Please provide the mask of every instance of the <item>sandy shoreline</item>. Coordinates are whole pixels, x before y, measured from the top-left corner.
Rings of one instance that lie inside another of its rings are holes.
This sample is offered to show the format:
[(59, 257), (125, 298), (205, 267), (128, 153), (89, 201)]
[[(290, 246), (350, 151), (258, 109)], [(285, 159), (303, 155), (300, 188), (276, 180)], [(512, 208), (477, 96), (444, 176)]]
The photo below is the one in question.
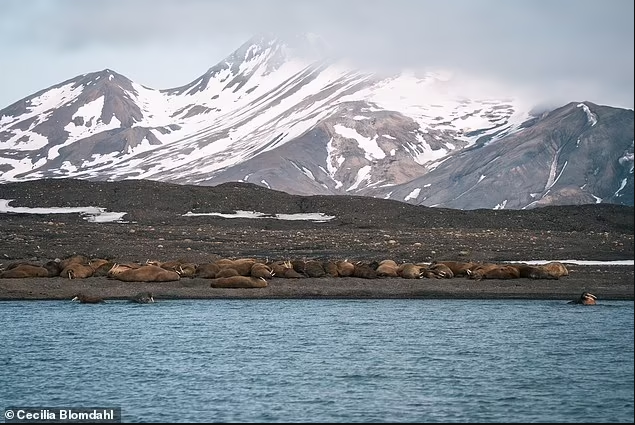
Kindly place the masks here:
[(157, 300), (166, 299), (323, 299), (389, 299), (393, 298), (440, 299), (550, 299), (573, 300), (586, 291), (595, 294), (600, 302), (604, 300), (634, 300), (634, 266), (587, 266), (575, 265), (570, 267), (570, 274), (557, 280), (534, 280), (525, 278), (506, 280), (486, 280), (476, 281), (465, 278), (441, 279), (415, 279), (387, 278), (383, 279), (335, 278), (271, 279), (267, 288), (243, 289), (211, 288), (209, 280), (197, 278), (170, 282), (151, 282), (129, 283), (102, 277), (72, 280), (60, 278), (0, 279), (0, 300), (69, 300), (78, 292), (113, 300), (127, 299), (142, 291), (151, 291)]

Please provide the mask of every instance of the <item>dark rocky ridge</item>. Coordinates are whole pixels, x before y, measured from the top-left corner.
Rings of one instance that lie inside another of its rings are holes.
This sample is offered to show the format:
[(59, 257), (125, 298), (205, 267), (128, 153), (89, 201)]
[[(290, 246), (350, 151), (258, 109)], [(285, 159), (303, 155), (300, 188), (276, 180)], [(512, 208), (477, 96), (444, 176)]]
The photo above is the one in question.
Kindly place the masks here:
[[(67, 179), (51, 179), (0, 184), (0, 199), (11, 199), (12, 207), (100, 207), (112, 212), (128, 212), (124, 218), (128, 223), (90, 223), (78, 214), (0, 214), (3, 231), (0, 237), (0, 255), (7, 259), (63, 257), (74, 253), (132, 259), (187, 256), (195, 260), (212, 255), (231, 256), (338, 258), (382, 259), (390, 257), (398, 261), (426, 261), (432, 259), (471, 259), (481, 261), (521, 261), (535, 259), (623, 260), (633, 258), (633, 207), (610, 204), (596, 204), (572, 206), (552, 206), (527, 210), (455, 210), (416, 206), (396, 201), (357, 196), (297, 196), (246, 183), (227, 183), (213, 187), (181, 185), (142, 180), (101, 182)], [(320, 213), (335, 216), (331, 221), (320, 223), (271, 219), (224, 218), (212, 216), (182, 216), (188, 212), (203, 213), (220, 212), (231, 213), (237, 210), (255, 211), (267, 214)]]

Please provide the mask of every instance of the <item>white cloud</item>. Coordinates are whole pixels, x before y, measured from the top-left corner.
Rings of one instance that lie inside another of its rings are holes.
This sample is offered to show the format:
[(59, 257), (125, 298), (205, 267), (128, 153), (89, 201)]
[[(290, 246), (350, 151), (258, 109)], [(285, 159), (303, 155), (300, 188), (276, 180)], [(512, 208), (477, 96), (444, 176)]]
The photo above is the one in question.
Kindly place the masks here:
[(268, 31), (292, 33), (309, 32), (320, 34), (341, 53), (364, 65), (383, 69), (444, 67), (520, 85), (529, 93), (548, 95), (556, 101), (584, 101), (633, 108), (633, 1), (554, 0), (550, 2), (478, 0), (419, 1), (337, 0), (240, 0), (111, 0), (107, 2), (3, 0), (0, 4), (0, 69), (4, 70), (0, 90), (0, 108), (50, 86), (83, 73), (110, 68), (141, 84), (155, 88), (171, 88), (187, 84), (217, 63), (257, 32)]

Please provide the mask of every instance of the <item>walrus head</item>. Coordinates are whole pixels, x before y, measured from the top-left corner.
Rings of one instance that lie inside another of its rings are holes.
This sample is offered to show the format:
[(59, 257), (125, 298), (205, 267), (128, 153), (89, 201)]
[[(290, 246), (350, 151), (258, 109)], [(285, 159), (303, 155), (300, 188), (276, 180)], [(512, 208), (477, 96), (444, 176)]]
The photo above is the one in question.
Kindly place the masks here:
[(132, 301), (138, 303), (154, 303), (155, 301), (151, 292), (141, 292), (134, 296), (131, 300)]
[(580, 297), (579, 303), (586, 305), (595, 305), (597, 297), (594, 295), (590, 293), (586, 292), (584, 292)]

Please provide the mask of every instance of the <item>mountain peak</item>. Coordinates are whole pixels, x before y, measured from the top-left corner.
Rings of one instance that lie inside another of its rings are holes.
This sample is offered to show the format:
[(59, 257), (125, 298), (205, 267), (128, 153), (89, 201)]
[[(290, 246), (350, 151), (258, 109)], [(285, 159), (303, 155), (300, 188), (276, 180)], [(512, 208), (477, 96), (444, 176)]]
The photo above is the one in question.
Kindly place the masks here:
[(306, 60), (317, 61), (326, 58), (331, 50), (327, 42), (320, 36), (314, 33), (277, 34), (272, 32), (263, 32), (254, 36), (238, 48), (230, 57), (235, 60), (249, 60), (258, 54), (269, 50), (277, 54), (278, 59), (288, 60), (298, 58)]
[(95, 84), (103, 84), (112, 85), (112, 84), (120, 86), (124, 85), (128, 86), (132, 83), (128, 78), (110, 69), (107, 68), (102, 70), (83, 74), (77, 77), (76, 78), (77, 83), (86, 85)]

